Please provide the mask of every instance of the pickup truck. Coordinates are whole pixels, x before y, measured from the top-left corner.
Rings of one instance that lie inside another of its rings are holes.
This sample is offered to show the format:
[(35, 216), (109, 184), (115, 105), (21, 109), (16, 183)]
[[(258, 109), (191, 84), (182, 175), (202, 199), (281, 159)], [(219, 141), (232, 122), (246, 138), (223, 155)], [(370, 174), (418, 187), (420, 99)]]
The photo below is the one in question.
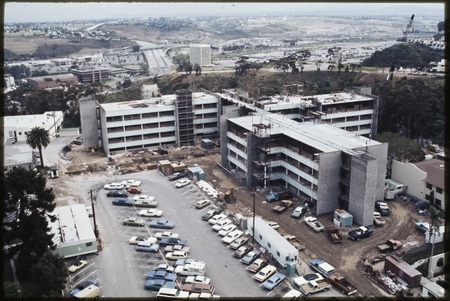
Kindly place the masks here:
[(312, 294), (318, 293), (322, 291), (326, 291), (331, 288), (331, 285), (324, 279), (320, 280), (312, 280), (305, 283), (299, 286), (299, 290), (306, 296), (308, 296)]
[(292, 194), (291, 192), (287, 190), (288, 191), (275, 192), (269, 193), (271, 194), (266, 195), (266, 200), (269, 202), (273, 202), (290, 198), (291, 196), (292, 198)]
[(310, 217), (305, 217), (304, 219), (307, 225), (312, 228), (315, 232), (319, 232), (323, 230), (324, 229), (324, 225), (318, 221), (315, 217), (309, 216)]
[(305, 249), (305, 245), (304, 243), (299, 241), (296, 237), (297, 236), (287, 234), (282, 236), (299, 251), (303, 250)]
[(375, 225), (378, 226), (383, 226), (386, 222), (384, 218), (382, 218), (381, 214), (378, 212), (374, 212), (374, 216), (373, 220)]
[(384, 252), (393, 251), (400, 249), (403, 245), (404, 244), (400, 241), (392, 239), (390, 239), (384, 244), (378, 245), (377, 248), (380, 252)]
[(373, 233), (373, 228), (370, 226), (361, 226), (357, 229), (349, 232), (348, 235), (351, 240), (358, 241), (362, 238), (364, 238), (371, 237)]
[(329, 279), (331, 284), (339, 290), (346, 295), (351, 295), (357, 292), (356, 286), (348, 281), (345, 277), (337, 273), (333, 273), (335, 274), (330, 275), (328, 279)]
[(325, 232), (332, 243), (342, 243), (343, 239), (342, 235), (339, 232), (338, 228), (334, 227), (335, 226), (325, 227)]
[(290, 207), (292, 206), (293, 202), (289, 200), (284, 200), (282, 201), (281, 201), (280, 205), (274, 207), (273, 210), (273, 211), (277, 213), (281, 213), (285, 211)]
[(310, 263), (310, 267), (314, 270), (318, 272), (322, 275), (327, 278), (331, 275), (335, 273), (335, 268), (323, 260), (319, 259), (312, 259)]

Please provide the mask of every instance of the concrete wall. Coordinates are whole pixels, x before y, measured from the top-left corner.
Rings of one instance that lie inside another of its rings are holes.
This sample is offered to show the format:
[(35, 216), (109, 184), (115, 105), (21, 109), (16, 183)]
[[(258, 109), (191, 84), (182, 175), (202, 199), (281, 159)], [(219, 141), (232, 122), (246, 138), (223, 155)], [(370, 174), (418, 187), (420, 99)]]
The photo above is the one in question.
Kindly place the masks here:
[(375, 183), (376, 187), (375, 196), (376, 200), (382, 200), (384, 197), (384, 189), (386, 174), (387, 157), (388, 149), (388, 143), (381, 143), (383, 144), (374, 145), (368, 148), (367, 151), (368, 155), (377, 160), (377, 174), (378, 178), (377, 178)]
[(318, 187), (317, 214), (322, 214), (332, 212), (339, 207), (338, 199), (340, 194), (339, 184), (340, 180), (340, 168), (342, 163), (340, 150), (335, 152), (325, 153), (321, 153), (319, 157), (319, 177), (318, 182), (320, 183)]
[(227, 148), (228, 139), (227, 135), (228, 127), (228, 119), (230, 118), (239, 117), (239, 108), (234, 105), (229, 106), (220, 106), (219, 126), (219, 130), (221, 146), (220, 145), (221, 151), (221, 165), (228, 168), (229, 166), (227, 158), (228, 149)]
[(363, 225), (372, 225), (373, 221), (374, 203), (377, 199), (377, 191), (376, 187), (379, 180), (377, 161), (365, 155), (357, 155), (353, 156), (352, 155), (351, 168), (349, 202), (349, 207), (348, 212), (353, 215), (353, 220), (356, 224)]
[(98, 128), (96, 112), (96, 101), (91, 97), (87, 97), (85, 98), (80, 98), (79, 103), (80, 112), (81, 126), (83, 138), (83, 142), (84, 146), (99, 146)]
[(391, 178), (397, 181), (405, 184), (405, 192), (417, 198), (424, 200), (425, 198), (425, 191), (426, 185), (424, 181), (427, 175), (426, 171), (423, 171), (411, 163), (405, 163), (398, 161), (394, 159), (392, 165), (392, 171)]

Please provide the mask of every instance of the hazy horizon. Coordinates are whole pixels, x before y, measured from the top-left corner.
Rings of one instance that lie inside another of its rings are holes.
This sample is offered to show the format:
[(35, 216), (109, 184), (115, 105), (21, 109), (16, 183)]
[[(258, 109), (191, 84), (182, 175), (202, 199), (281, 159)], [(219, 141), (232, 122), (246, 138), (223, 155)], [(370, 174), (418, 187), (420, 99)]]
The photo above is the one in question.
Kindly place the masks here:
[(164, 17), (177, 17), (214, 16), (221, 15), (226, 16), (287, 15), (341, 15), (345, 16), (404, 15), (408, 18), (412, 13), (418, 17), (435, 15), (444, 19), (445, 15), (445, 3), (439, 3), (322, 3), (294, 2), (276, 3), (248, 3), (216, 2), (212, 3), (204, 2), (173, 2), (164, 3), (150, 2), (146, 3), (138, 2), (118, 2), (48, 3), (6, 2), (4, 8), (4, 23), (13, 23), (58, 22), (106, 19)]

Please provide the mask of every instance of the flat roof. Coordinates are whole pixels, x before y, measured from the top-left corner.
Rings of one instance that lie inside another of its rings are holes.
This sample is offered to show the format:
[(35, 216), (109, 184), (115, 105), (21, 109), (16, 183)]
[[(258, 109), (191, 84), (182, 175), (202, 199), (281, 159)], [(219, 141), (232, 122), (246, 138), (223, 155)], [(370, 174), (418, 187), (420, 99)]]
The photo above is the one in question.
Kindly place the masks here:
[(55, 222), (49, 224), (52, 234), (54, 234), (53, 241), (57, 245), (61, 245), (61, 244), (79, 241), (96, 240), (95, 234), (88, 216), (85, 206), (86, 205), (80, 204), (60, 207), (56, 207), (53, 213), (57, 218)]
[[(255, 218), (255, 230), (257, 229), (259, 233), (264, 233), (265, 236), (265, 240), (273, 244), (276, 240), (277, 243), (276, 248), (282, 251), (297, 254), (299, 251), (278, 232), (274, 229), (264, 220), (261, 217), (257, 216)], [(252, 224), (252, 218), (248, 218), (248, 224)]]
[(270, 135), (282, 134), (311, 146), (323, 152), (328, 152), (346, 150), (353, 150), (369, 146), (378, 145), (382, 143), (376, 141), (338, 128), (331, 125), (311, 122), (298, 122), (278, 114), (267, 113), (269, 114), (264, 114), (232, 118), (228, 120), (253, 133), (254, 125), (261, 124), (269, 127)]
[(70, 73), (71, 74), (64, 74), (50, 75), (44, 76), (30, 77), (27, 79), (38, 81), (46, 81), (44, 80), (48, 78), (55, 79), (66, 79), (71, 78), (76, 79), (78, 78), (74, 75)]
[(9, 166), (27, 164), (27, 163), (31, 164), (33, 159), (32, 150), (28, 144), (24, 141), (22, 141), (12, 144), (9, 138), (6, 144), (5, 142), (4, 149), (4, 166)]
[[(54, 125), (55, 121), (61, 119), (63, 115), (62, 111), (49, 111), (42, 114), (23, 115), (7, 116), (3, 116), (4, 124), (4, 131), (9, 128), (13, 128), (13, 127), (18, 129), (23, 128), (31, 128), (36, 126), (43, 127), (48, 130), (50, 128)], [(55, 113), (55, 120), (53, 117), (53, 113)], [(7, 137), (7, 135), (4, 136)]]

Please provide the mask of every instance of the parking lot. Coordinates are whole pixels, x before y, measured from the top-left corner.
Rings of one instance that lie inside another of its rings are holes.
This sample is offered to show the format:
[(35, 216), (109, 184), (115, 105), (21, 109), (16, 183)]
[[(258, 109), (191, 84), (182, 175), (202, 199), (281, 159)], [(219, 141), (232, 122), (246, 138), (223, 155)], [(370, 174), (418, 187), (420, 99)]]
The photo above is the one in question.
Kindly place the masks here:
[[(74, 275), (76, 282), (89, 276), (98, 277), (103, 296), (108, 297), (155, 297), (155, 293), (144, 289), (145, 274), (160, 263), (165, 263), (162, 247), (158, 253), (135, 252), (135, 246), (128, 244), (129, 239), (135, 235), (152, 235), (156, 232), (166, 230), (143, 227), (124, 226), (121, 221), (128, 217), (138, 217), (138, 213), (142, 208), (111, 205), (112, 198), (106, 196), (107, 190), (102, 189), (103, 184), (131, 179), (141, 180), (142, 194), (155, 196), (158, 203), (158, 209), (164, 210), (161, 218), (166, 219), (175, 223), (174, 229), (168, 230), (179, 234), (179, 238), (188, 240), (191, 258), (202, 260), (206, 263), (206, 276), (211, 278), (211, 282), (216, 288), (216, 295), (229, 297), (272, 296), (279, 296), (288, 290), (289, 283), (285, 282), (271, 292), (259, 286), (260, 283), (251, 278), (253, 274), (245, 270), (246, 266), (233, 256), (233, 250), (229, 249), (207, 222), (200, 218), (210, 207), (199, 209), (194, 208), (195, 201), (206, 198), (202, 191), (193, 183), (185, 187), (175, 189), (175, 182), (170, 182), (157, 171), (145, 171), (123, 176), (103, 177), (90, 182), (91, 186), (87, 190), (94, 190), (97, 197), (95, 205), (96, 221), (102, 243), (102, 251), (95, 255), (88, 256), (88, 261), (92, 263), (88, 268), (84, 268), (78, 275)], [(181, 284), (184, 277), (178, 277), (177, 281)], [(147, 223), (154, 218), (144, 217)]]

